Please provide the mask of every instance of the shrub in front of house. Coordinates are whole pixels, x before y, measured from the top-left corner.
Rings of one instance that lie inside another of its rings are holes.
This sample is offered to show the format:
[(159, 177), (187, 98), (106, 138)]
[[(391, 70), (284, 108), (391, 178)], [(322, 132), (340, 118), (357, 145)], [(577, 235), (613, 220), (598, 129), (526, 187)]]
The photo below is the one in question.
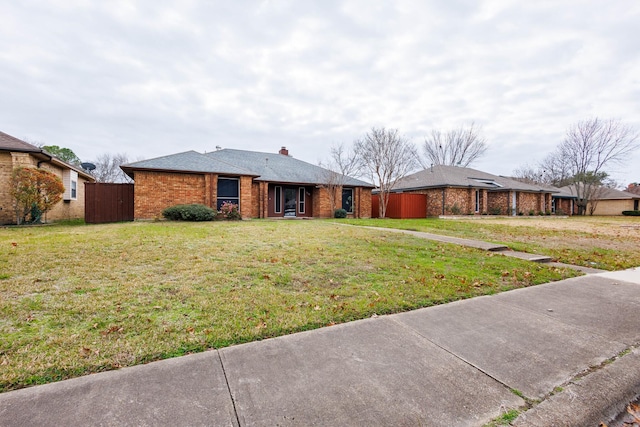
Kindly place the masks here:
[(622, 211), (622, 215), (629, 216), (640, 216), (640, 210), (629, 210), (625, 211)]
[(238, 208), (237, 204), (227, 202), (223, 202), (221, 207), (217, 214), (216, 219), (233, 220), (241, 220), (241, 215)]
[(347, 211), (344, 209), (335, 209), (334, 212), (334, 218), (346, 218), (347, 216)]
[(188, 221), (212, 221), (217, 215), (216, 211), (202, 204), (187, 204), (185, 205), (178, 205), (172, 206), (163, 210), (162, 215), (169, 220)]

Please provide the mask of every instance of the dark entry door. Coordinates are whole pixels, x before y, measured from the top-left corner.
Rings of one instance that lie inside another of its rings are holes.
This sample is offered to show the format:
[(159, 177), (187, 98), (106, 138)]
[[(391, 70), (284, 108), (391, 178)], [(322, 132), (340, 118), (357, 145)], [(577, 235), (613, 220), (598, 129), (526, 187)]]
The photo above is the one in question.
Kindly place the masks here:
[(297, 203), (296, 190), (295, 188), (290, 188), (286, 187), (284, 190), (284, 217), (296, 217), (296, 207)]

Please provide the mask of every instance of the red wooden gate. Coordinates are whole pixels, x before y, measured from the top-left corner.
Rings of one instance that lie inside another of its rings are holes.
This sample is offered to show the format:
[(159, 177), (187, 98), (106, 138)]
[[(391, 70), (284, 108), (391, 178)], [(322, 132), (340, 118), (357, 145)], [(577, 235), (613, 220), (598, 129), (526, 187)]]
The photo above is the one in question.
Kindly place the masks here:
[(85, 223), (99, 223), (129, 221), (134, 221), (134, 184), (103, 183), (85, 183)]
[[(422, 194), (402, 193), (390, 193), (385, 216), (387, 218), (403, 219), (416, 218), (426, 218), (427, 206), (426, 195)], [(377, 194), (372, 196), (372, 218), (379, 218), (379, 195)]]

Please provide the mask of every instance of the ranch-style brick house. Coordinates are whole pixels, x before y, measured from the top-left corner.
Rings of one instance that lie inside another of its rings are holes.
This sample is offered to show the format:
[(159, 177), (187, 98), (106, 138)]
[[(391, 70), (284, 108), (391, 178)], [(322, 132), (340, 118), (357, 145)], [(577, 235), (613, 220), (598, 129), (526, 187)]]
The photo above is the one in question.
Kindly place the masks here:
[(552, 208), (552, 194), (556, 191), (542, 186), (528, 184), (509, 178), (495, 175), (469, 168), (455, 166), (435, 165), (431, 167), (405, 177), (394, 186), (392, 193), (401, 193), (422, 194), (426, 196), (426, 216), (483, 214), (496, 215), (527, 215), (531, 212), (536, 214), (550, 212)]
[[(605, 215), (610, 216), (622, 215), (622, 211), (635, 210), (640, 210), (640, 195), (607, 187), (602, 187), (595, 191), (595, 200), (587, 202), (586, 212), (595, 216)], [(574, 184), (558, 189), (564, 194), (568, 194), (572, 196), (574, 200), (572, 207), (574, 207), (574, 213), (577, 213), (577, 203), (575, 203), (577, 191)]]
[[(150, 219), (160, 217), (164, 209), (172, 205), (199, 203), (219, 210), (224, 201), (237, 204), (242, 218), (306, 218), (317, 217), (322, 218), (333, 217), (334, 212), (325, 183), (330, 172), (324, 168), (293, 158), (284, 146), (278, 153), (269, 153), (230, 149), (220, 149), (207, 153), (188, 151), (120, 166), (134, 181), (134, 219)], [(371, 193), (373, 185), (360, 180), (344, 176), (342, 190), (337, 191), (335, 199), (337, 206), (345, 209), (350, 217), (367, 218), (371, 217)]]
[(77, 166), (69, 164), (59, 159), (40, 148), (0, 131), (0, 224), (11, 224), (16, 222), (14, 202), (10, 194), (10, 183), (13, 170), (18, 167), (30, 167), (43, 169), (52, 172), (62, 179), (65, 189), (62, 200), (52, 209), (46, 213), (45, 221), (52, 221), (84, 218), (85, 197), (84, 193), (85, 183), (95, 181), (93, 177)]

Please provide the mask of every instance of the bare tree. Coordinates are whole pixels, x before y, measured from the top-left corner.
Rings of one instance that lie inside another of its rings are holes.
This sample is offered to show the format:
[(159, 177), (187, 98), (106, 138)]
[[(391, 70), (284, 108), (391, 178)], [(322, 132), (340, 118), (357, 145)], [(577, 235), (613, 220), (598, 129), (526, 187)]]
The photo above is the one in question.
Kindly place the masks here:
[(615, 119), (604, 119), (595, 118), (577, 122), (568, 129), (564, 140), (554, 154), (568, 164), (577, 198), (578, 214), (585, 215), (588, 202), (594, 198), (594, 194), (598, 187), (603, 184), (603, 179), (608, 176), (604, 170), (609, 165), (623, 163), (638, 146), (639, 133), (631, 127)]
[(374, 127), (361, 139), (355, 142), (354, 151), (359, 159), (363, 171), (370, 175), (372, 181), (378, 186), (380, 193), (380, 217), (385, 218), (386, 210), (390, 192), (398, 181), (418, 166), (416, 147), (405, 137), (400, 136), (397, 129), (376, 128)]
[(337, 194), (343, 187), (346, 177), (358, 174), (360, 165), (359, 159), (353, 149), (346, 147), (342, 143), (337, 145), (332, 146), (330, 150), (330, 159), (327, 164), (320, 163), (320, 166), (325, 167), (325, 172), (322, 178), (323, 184), (320, 185), (327, 190), (332, 210), (337, 209)]
[(120, 166), (129, 162), (128, 154), (124, 153), (117, 153), (113, 154), (105, 153), (98, 156), (95, 161), (91, 162), (97, 167), (90, 173), (93, 175), (97, 182), (110, 183), (128, 183), (132, 182), (131, 178), (123, 172)]
[(429, 163), (437, 165), (449, 165), (466, 167), (483, 155), (488, 149), (485, 138), (481, 134), (481, 128), (477, 127), (472, 123), (468, 128), (462, 127), (444, 132), (437, 130), (433, 130), (430, 135), (425, 140), (423, 149), (426, 160), (421, 162), (423, 167), (428, 167)]

